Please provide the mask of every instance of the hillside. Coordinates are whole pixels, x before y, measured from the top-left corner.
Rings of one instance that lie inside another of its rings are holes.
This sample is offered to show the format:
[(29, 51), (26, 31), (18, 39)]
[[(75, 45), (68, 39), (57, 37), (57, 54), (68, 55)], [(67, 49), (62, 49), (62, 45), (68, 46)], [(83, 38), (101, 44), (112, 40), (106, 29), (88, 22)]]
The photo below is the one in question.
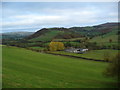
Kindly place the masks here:
[[(21, 34), (19, 35), (15, 34), (15, 35), (10, 34), (8, 39), (5, 39), (5, 41), (3, 37), (3, 41), (2, 44), (14, 46), (26, 48), (36, 47), (40, 47), (45, 48), (42, 50), (47, 50), (49, 49), (48, 46), (51, 41), (59, 41), (64, 43), (65, 47), (85, 48), (92, 49), (104, 49), (102, 48), (111, 49), (120, 49), (120, 46), (118, 46), (118, 29), (117, 27), (118, 23), (107, 23), (103, 24), (94, 26), (81, 27), (63, 28), (44, 28), (40, 30), (39, 30), (31, 35), (30, 34), (28, 35), (21, 36)], [(11, 37), (12, 35), (12, 40), (9, 40), (11, 39), (10, 35)], [(110, 41), (111, 39), (111, 43)]]
[(3, 84), (3, 88), (46, 88), (111, 88), (115, 87), (116, 80), (113, 79), (115, 78), (107, 78), (102, 75), (102, 73), (105, 69), (107, 67), (108, 63), (99, 62), (83, 60), (81, 59), (77, 59), (65, 57), (51, 55), (47, 54), (39, 53), (28, 50), (21, 48), (3, 46), (3, 52), (2, 50), (3, 56), (3, 63), (2, 68), (3, 70), (2, 75), (3, 79), (2, 80)]
[[(106, 34), (99, 36), (97, 36), (89, 40), (89, 42), (97, 42), (95, 43), (100, 44), (103, 45), (101, 44), (106, 45), (111, 45), (109, 44), (113, 45), (118, 44), (118, 32), (119, 31), (115, 30), (113, 31), (112, 31)], [(111, 41), (110, 42), (110, 40), (111, 40)]]
[[(47, 31), (47, 32), (43, 34), (39, 33), (42, 34), (37, 37), (30, 39), (30, 41), (51, 41), (57, 34), (62, 33), (64, 32), (60, 31), (57, 31), (53, 30), (55, 31)], [(35, 35), (35, 34), (34, 33), (34, 35)]]
[(92, 37), (102, 35), (113, 31), (118, 28), (118, 23), (104, 23), (106, 24), (102, 24), (94, 26), (80, 27), (63, 28), (44, 28), (40, 30), (39, 30), (35, 33), (32, 35), (27, 37), (26, 39), (30, 41), (50, 41), (54, 39), (71, 39), (76, 38), (87, 37), (85, 36), (90, 37)]
[(93, 26), (79, 27), (75, 27), (69, 28), (71, 30), (78, 33), (88, 36), (95, 36), (107, 33), (113, 31), (113, 29), (119, 28), (118, 27), (118, 23), (106, 23), (102, 24)]
[(44, 28), (38, 31), (32, 35), (27, 37), (26, 39), (30, 41), (50, 41), (54, 39), (68, 39), (75, 38), (84, 37), (80, 34), (78, 34), (74, 32), (69, 30), (70, 29), (62, 28), (50, 28), (48, 29)]

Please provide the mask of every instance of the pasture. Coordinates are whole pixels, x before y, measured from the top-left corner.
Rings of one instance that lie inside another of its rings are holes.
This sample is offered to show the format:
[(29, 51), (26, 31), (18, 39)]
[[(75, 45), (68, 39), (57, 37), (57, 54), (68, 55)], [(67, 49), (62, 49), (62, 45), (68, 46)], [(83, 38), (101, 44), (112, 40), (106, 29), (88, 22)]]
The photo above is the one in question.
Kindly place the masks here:
[(63, 51), (59, 51), (51, 52), (50, 53), (60, 54), (67, 55), (76, 56), (88, 58), (102, 60), (104, 60), (105, 55), (107, 54), (108, 56), (112, 56), (113, 57), (118, 54), (118, 50), (104, 49), (102, 50), (91, 50), (86, 52), (82, 54), (72, 53)]
[[(99, 36), (95, 37), (94, 38), (89, 40), (89, 42), (95, 42), (99, 45), (107, 45), (105, 46), (112, 45), (118, 45), (118, 37), (116, 29), (115, 31), (110, 32), (104, 35)], [(111, 39), (111, 42), (108, 41)]]
[(42, 47), (28, 47), (29, 49), (40, 50), (44, 50), (44, 48)]
[(108, 63), (103, 62), (89, 61), (80, 59), (76, 59), (72, 58), (58, 56), (46, 54), (35, 52), (21, 48), (4, 46), (3, 47), (2, 53), (3, 57), (2, 66), (3, 66), (2, 70), (3, 84), (3, 88), (111, 88), (115, 87), (116, 80), (114, 78), (110, 78), (103, 76), (102, 72), (104, 71), (108, 64)]
[(59, 33), (63, 33), (61, 31), (57, 31), (53, 30), (54, 31), (50, 31), (49, 33), (44, 34), (40, 36), (29, 40), (30, 41), (51, 41), (53, 38), (54, 37)]

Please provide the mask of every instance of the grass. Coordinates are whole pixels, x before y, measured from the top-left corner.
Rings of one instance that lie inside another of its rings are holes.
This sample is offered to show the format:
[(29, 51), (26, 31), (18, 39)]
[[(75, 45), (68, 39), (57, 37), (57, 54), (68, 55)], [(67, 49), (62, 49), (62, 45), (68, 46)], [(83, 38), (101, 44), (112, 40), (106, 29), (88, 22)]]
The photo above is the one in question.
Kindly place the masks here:
[(87, 51), (87, 52), (82, 54), (72, 53), (62, 51), (52, 52), (50, 53), (62, 54), (67, 55), (78, 56), (88, 58), (102, 60), (104, 60), (104, 56), (105, 54), (109, 54), (109, 56), (115, 56), (118, 52), (118, 50), (102, 49), (104, 50), (95, 50)]
[(54, 31), (49, 31), (51, 32), (44, 34), (46, 35), (42, 35), (36, 38), (30, 39), (30, 41), (51, 41), (53, 38), (54, 37), (59, 33), (62, 33), (62, 31), (58, 31), (52, 30)]
[[(89, 42), (95, 42), (100, 45), (114, 45), (118, 44), (118, 37), (117, 33), (116, 35), (117, 31), (113, 31), (111, 32), (106, 34), (102, 36), (100, 36), (94, 37), (94, 38), (89, 40)], [(112, 39), (112, 42), (110, 44), (109, 40)]]
[(55, 39), (52, 41), (63, 41), (61, 42), (69, 41), (73, 41), (80, 40), (84, 40), (86, 38), (84, 37), (80, 37), (82, 38), (77, 38), (65, 39)]
[(28, 50), (21, 48), (11, 47), (3, 46), (3, 52), (2, 50), (3, 56), (3, 66), (2, 71), (3, 69), (3, 76), (2, 74), (3, 80), (3, 88), (109, 88), (107, 87), (111, 88), (114, 87), (114, 83), (117, 81), (113, 78), (107, 78), (102, 75), (102, 73), (105, 69), (109, 63), (90, 61), (88, 61), (80, 59), (76, 59), (65, 57), (51, 55), (47, 54), (39, 53)]
[(44, 48), (42, 47), (28, 47), (31, 49), (40, 50), (44, 50)]

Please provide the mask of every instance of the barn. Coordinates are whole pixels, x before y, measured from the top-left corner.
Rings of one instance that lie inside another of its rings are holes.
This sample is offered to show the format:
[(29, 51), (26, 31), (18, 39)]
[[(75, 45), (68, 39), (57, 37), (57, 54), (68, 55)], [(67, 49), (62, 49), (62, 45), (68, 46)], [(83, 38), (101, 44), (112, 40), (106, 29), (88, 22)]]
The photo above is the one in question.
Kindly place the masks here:
[(87, 51), (88, 51), (88, 49), (76, 48), (68, 48), (70, 49), (65, 49), (66, 52), (77, 53), (83, 53)]

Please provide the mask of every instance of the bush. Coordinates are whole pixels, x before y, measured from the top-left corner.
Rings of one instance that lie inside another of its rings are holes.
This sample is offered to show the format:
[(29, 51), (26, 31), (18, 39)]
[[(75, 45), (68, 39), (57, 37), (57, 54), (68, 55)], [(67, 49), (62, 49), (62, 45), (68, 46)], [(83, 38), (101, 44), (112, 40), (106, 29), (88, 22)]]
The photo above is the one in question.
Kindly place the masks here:
[(105, 53), (104, 54), (104, 60), (107, 62), (111, 61), (111, 58), (109, 52)]
[(111, 60), (111, 63), (109, 63), (109, 64), (105, 71), (104, 72), (105, 76), (112, 77), (118, 77), (119, 76), (120, 78), (120, 73), (119, 69), (120, 71), (120, 66), (119, 62), (120, 54), (118, 54), (114, 57), (111, 57), (111, 59), (109, 57), (109, 60)]
[(66, 42), (65, 45), (65, 47), (71, 47), (72, 46), (70, 42)]

